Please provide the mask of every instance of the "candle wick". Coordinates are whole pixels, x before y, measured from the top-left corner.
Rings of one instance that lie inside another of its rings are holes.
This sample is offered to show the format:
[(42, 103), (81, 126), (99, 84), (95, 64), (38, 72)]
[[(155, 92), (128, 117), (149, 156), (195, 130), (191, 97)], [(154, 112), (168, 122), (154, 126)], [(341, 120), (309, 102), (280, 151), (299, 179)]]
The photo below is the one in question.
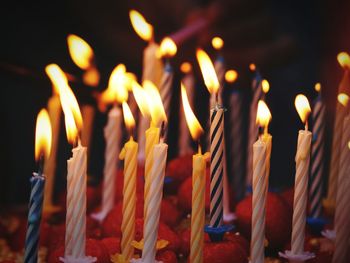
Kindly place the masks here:
[(38, 167), (38, 175), (41, 176), (43, 175), (44, 162), (44, 158), (45, 159), (43, 154), (41, 154), (39, 158)]
[(162, 121), (160, 131), (160, 141), (163, 142), (164, 142), (165, 130), (165, 123), (166, 122)]
[(305, 131), (308, 131), (308, 121), (306, 121), (305, 124)]
[(268, 133), (268, 126), (267, 124), (264, 128), (264, 134), (267, 135)]
[(198, 153), (201, 154), (202, 154), (202, 149), (200, 144), (200, 140), (198, 140)]

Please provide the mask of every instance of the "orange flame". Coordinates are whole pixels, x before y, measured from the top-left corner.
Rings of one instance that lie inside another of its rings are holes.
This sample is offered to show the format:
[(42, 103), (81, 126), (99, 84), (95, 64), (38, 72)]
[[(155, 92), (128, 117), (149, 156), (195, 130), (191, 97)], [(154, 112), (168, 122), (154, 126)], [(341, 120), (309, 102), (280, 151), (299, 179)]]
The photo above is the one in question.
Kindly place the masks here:
[(192, 137), (195, 141), (199, 140), (200, 136), (204, 133), (203, 129), (198, 120), (194, 114), (190, 106), (185, 86), (181, 83), (181, 91), (182, 103), (185, 114), (186, 121)]
[(134, 97), (142, 115), (145, 117), (150, 117), (150, 110), (148, 104), (147, 98), (148, 94), (147, 93), (142, 86), (141, 86), (135, 81), (133, 82), (132, 83), (132, 89)]
[(256, 65), (253, 63), (252, 62), (249, 66), (249, 68), (251, 71), (255, 71), (256, 69)]
[(161, 57), (172, 57), (176, 54), (177, 50), (177, 47), (175, 43), (171, 38), (167, 37), (165, 37), (162, 41), (160, 45), (160, 49), (159, 49)]
[(265, 102), (261, 100), (259, 100), (258, 105), (256, 123), (261, 127), (265, 127), (263, 128), (267, 129), (272, 117), (269, 109)]
[(50, 154), (51, 148), (52, 132), (50, 120), (48, 113), (46, 109), (42, 109), (39, 113), (37, 117), (36, 125), (35, 140), (35, 158), (38, 162), (39, 159), (42, 154), (47, 159)]
[(139, 36), (144, 40), (146, 41), (150, 41), (153, 37), (153, 26), (147, 22), (143, 16), (138, 12), (135, 10), (131, 10), (129, 13), (129, 17), (131, 21), (132, 25), (133, 28), (138, 35)]
[(52, 83), (53, 87), (54, 93), (58, 95), (60, 92), (60, 87), (63, 87), (67, 85), (68, 81), (68, 80), (65, 74), (57, 64), (50, 64), (45, 67), (45, 71)]
[(148, 106), (150, 110), (151, 120), (152, 118), (152, 124), (155, 126), (159, 126), (163, 121), (167, 123), (167, 117), (165, 113), (164, 107), (162, 102), (161, 97), (157, 88), (151, 81), (146, 80), (143, 82), (143, 86), (147, 94), (147, 98)]
[(116, 102), (121, 103), (128, 100), (128, 91), (126, 85), (127, 84), (126, 71), (125, 65), (121, 64), (118, 64), (114, 69), (111, 74), (108, 85), (107, 89), (102, 93), (102, 101), (107, 104), (115, 103)]
[(124, 101), (122, 104), (124, 118), (125, 124), (130, 133), (132, 130), (135, 126), (135, 120), (130, 109), (129, 105)]
[(226, 71), (225, 75), (225, 79), (228, 83), (232, 83), (235, 82), (238, 76), (238, 74), (235, 70), (231, 69), (231, 70)]
[(93, 62), (94, 56), (93, 51), (90, 45), (84, 40), (78, 36), (73, 34), (69, 34), (67, 38), (68, 47), (70, 55), (74, 63), (80, 68), (84, 70), (86, 70), (93, 66)]
[(320, 92), (321, 90), (321, 84), (320, 83), (316, 83), (314, 89), (315, 87), (315, 91)]
[(263, 79), (262, 82), (261, 86), (262, 84), (262, 91), (266, 94), (269, 92), (270, 88), (269, 82), (265, 79)]
[(307, 123), (308, 116), (309, 116), (311, 112), (311, 108), (308, 100), (305, 95), (300, 94), (296, 96), (295, 101), (295, 106), (298, 113), (303, 123)]
[(337, 55), (337, 59), (340, 65), (344, 68), (350, 68), (350, 58), (348, 54), (349, 53), (343, 52), (342, 52)]
[(210, 58), (206, 52), (201, 49), (198, 49), (196, 53), (197, 59), (199, 63), (202, 74), (204, 81), (205, 84), (207, 88), (211, 94), (215, 94), (218, 92), (219, 88), (219, 83), (215, 70), (214, 66)]
[(212, 45), (214, 49), (218, 50), (222, 49), (223, 45), (224, 47), (224, 42), (222, 38), (218, 37), (214, 37), (212, 40)]
[(349, 97), (348, 95), (344, 93), (339, 93), (341, 94), (338, 94), (337, 98), (339, 103), (343, 105), (345, 107), (346, 107), (349, 101)]
[(190, 73), (192, 71), (192, 67), (190, 63), (188, 62), (183, 62), (180, 67), (181, 72), (185, 74)]

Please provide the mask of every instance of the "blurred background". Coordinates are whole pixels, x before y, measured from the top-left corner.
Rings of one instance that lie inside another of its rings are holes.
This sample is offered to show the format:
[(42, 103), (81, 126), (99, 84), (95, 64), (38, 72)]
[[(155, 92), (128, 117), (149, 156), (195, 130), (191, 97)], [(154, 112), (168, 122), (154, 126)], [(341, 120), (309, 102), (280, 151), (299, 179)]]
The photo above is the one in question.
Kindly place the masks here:
[[(179, 66), (183, 61), (192, 61), (196, 75), (196, 111), (204, 127), (207, 116), (207, 102), (209, 95), (203, 84), (195, 58), (195, 48), (201, 46), (214, 56), (214, 51), (210, 46), (210, 39), (215, 36), (221, 36), (225, 42), (223, 53), (227, 67), (237, 70), (239, 77), (234, 86), (246, 94), (244, 102), (248, 104), (252, 75), (248, 68), (249, 63), (255, 62), (262, 74), (270, 83), (271, 89), (266, 99), (273, 115), (270, 132), (273, 136), (273, 148), (270, 183), (273, 187), (282, 188), (292, 185), (294, 181), (294, 158), (296, 146), (297, 132), (302, 126), (294, 107), (294, 96), (302, 91), (312, 100), (317, 96), (313, 86), (317, 82), (321, 82), (327, 107), (327, 150), (329, 149), (332, 124), (337, 87), (343, 71), (336, 61), (336, 55), (341, 51), (350, 51), (350, 18), (348, 14), (350, 1), (312, 0), (261, 1), (255, 0), (198, 1), (182, 0), (125, 1), (99, 0), (64, 0), (59, 1), (11, 1), (1, 8), (0, 22), (1, 32), (0, 52), (1, 118), (0, 141), (0, 201), (2, 205), (27, 203), (30, 189), (29, 180), (32, 172), (37, 170), (34, 158), (34, 135), (36, 114), (46, 105), (52, 89), (51, 84), (44, 71), (45, 66), (50, 63), (56, 63), (75, 76), (81, 77), (82, 71), (74, 65), (69, 56), (66, 40), (67, 35), (71, 33), (79, 35), (93, 47), (97, 66), (101, 73), (100, 89), (106, 88), (110, 73), (117, 64), (124, 63), (129, 70), (141, 77), (142, 53), (146, 43), (139, 38), (132, 29), (128, 15), (129, 9), (137, 9), (154, 27), (157, 42), (197, 17), (210, 16), (214, 21), (210, 28), (180, 46), (176, 57), (172, 62), (176, 71), (175, 81), (180, 81)], [(106, 121), (105, 115), (99, 112), (95, 125), (88, 173), (98, 181), (103, 167), (103, 127)], [(61, 139), (59, 149), (56, 182), (57, 190), (65, 187), (66, 164), (71, 148), (66, 141), (64, 128), (61, 124)], [(175, 84), (173, 102), (174, 116), (170, 117), (169, 159), (176, 157), (177, 147), (176, 121), (179, 104), (179, 87)], [(86, 88), (79, 84), (71, 84), (75, 93)]]

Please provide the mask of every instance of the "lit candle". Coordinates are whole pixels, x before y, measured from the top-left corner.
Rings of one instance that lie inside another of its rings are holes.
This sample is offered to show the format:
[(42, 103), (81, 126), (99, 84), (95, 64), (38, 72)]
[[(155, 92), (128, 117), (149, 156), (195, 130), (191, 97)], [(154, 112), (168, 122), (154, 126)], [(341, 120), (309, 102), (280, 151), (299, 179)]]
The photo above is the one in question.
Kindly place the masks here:
[(65, 86), (60, 87), (60, 97), (65, 119), (66, 129), (68, 141), (74, 145), (78, 140), (77, 146), (72, 149), (73, 155), (67, 162), (67, 201), (66, 224), (65, 247), (64, 257), (59, 258), (63, 262), (69, 263), (76, 262), (95, 262), (97, 258), (86, 256), (85, 252), (86, 232), (86, 186), (87, 176), (86, 172), (87, 164), (87, 149), (81, 145), (78, 133), (81, 130), (83, 123), (78, 103), (72, 91), (66, 81)]
[[(179, 117), (179, 141), (178, 139), (179, 156), (182, 156), (193, 152), (190, 139), (190, 134), (188, 130), (184, 113), (180, 106)], [(182, 62), (180, 69), (184, 75), (182, 79), (182, 83), (183, 83), (188, 95), (189, 103), (193, 105), (194, 99), (194, 84), (195, 86), (194, 80), (195, 82), (191, 64), (188, 62), (184, 62), (183, 64)]]
[(206, 166), (207, 154), (203, 155), (201, 151), (201, 147), (199, 143), (199, 140), (204, 131), (194, 114), (190, 106), (185, 86), (181, 84), (181, 93), (183, 109), (188, 127), (192, 137), (196, 141), (198, 141), (198, 153), (193, 156), (192, 181), (192, 205), (191, 228), (190, 263), (199, 263), (203, 262), (204, 231), (205, 215), (205, 196)]
[(326, 109), (322, 99), (321, 92), (321, 86), (318, 82), (315, 86), (315, 90), (319, 93), (314, 103), (312, 114), (312, 131), (313, 135), (311, 153), (311, 159), (310, 182), (309, 192), (310, 214), (311, 218), (318, 218), (321, 216), (322, 208), (323, 177), (324, 175), (324, 153), (325, 131), (325, 111)]
[[(330, 212), (334, 211), (335, 200), (336, 196), (337, 188), (337, 179), (339, 171), (339, 160), (341, 151), (340, 147), (342, 139), (342, 129), (343, 121), (347, 113), (348, 109), (344, 108), (338, 101), (335, 116), (335, 120), (333, 130), (332, 148), (331, 155), (330, 169), (328, 183), (328, 188), (327, 197), (324, 204), (326, 209)], [(350, 65), (350, 59), (348, 54), (344, 52), (340, 52), (337, 57), (338, 61), (344, 70), (344, 74), (338, 88), (338, 94), (345, 92), (348, 94), (350, 93), (350, 77), (349, 73)]]
[[(143, 53), (143, 66), (142, 79), (143, 81), (147, 80), (152, 82), (158, 87), (160, 86), (162, 75), (163, 77), (163, 64), (159, 53), (159, 45), (154, 42), (154, 37), (153, 26), (147, 22), (141, 14), (135, 10), (130, 10), (129, 15), (134, 30), (143, 40), (148, 42), (148, 45), (145, 49)], [(138, 130), (139, 154), (138, 158), (140, 163), (143, 163), (145, 159), (145, 132), (149, 124), (149, 119), (141, 116), (138, 116), (140, 120)]]
[(121, 160), (124, 160), (124, 175), (123, 198), (123, 206), (121, 230), (122, 234), (121, 243), (121, 254), (125, 262), (129, 262), (132, 258), (134, 254), (134, 248), (131, 244), (135, 237), (135, 222), (136, 200), (136, 193), (137, 171), (137, 157), (138, 145), (133, 139), (132, 132), (135, 125), (135, 121), (133, 117), (132, 113), (127, 103), (123, 101), (122, 108), (123, 106), (124, 120), (126, 125), (129, 131), (130, 137), (129, 141), (125, 144), (119, 156)]
[(296, 168), (294, 192), (293, 215), (292, 228), (291, 251), (287, 251), (284, 253), (280, 253), (280, 256), (287, 258), (292, 262), (303, 262), (315, 256), (312, 253), (304, 252), (305, 232), (307, 201), (307, 194), (309, 171), (310, 157), (310, 153), (312, 134), (308, 129), (308, 118), (311, 112), (311, 108), (307, 99), (304, 95), (300, 94), (296, 96), (295, 102), (295, 106), (300, 117), (303, 123), (305, 123), (305, 130), (299, 130), (297, 149), (295, 160), (296, 162)]
[(224, 144), (224, 108), (218, 104), (217, 100), (219, 87), (220, 85), (212, 62), (207, 54), (202, 49), (198, 49), (196, 54), (206, 86), (211, 94), (215, 94), (216, 104), (211, 110), (210, 115), (210, 153), (211, 155), (210, 172), (211, 181), (210, 186), (210, 220), (209, 227), (205, 229), (208, 231), (212, 241), (223, 239), (221, 233), (217, 236), (217, 230), (213, 236), (211, 231), (217, 229), (221, 232), (221, 230), (226, 232), (227, 231), (223, 225), (223, 170), (224, 162), (223, 164)]
[[(350, 114), (344, 118), (343, 124), (341, 148), (340, 155), (339, 170), (337, 190), (336, 197), (336, 203), (334, 223), (335, 229), (335, 249), (334, 254), (332, 260), (333, 263), (344, 263), (348, 262), (347, 258), (348, 248), (348, 242), (350, 234), (350, 230), (349, 215), (350, 211), (349, 206), (350, 196), (349, 192), (350, 182), (349, 178), (350, 164), (350, 152), (349, 148), (350, 144)], [(343, 93), (338, 96), (338, 101), (344, 106), (342, 107), (347, 107), (349, 102), (349, 96)]]
[(55, 73), (58, 67), (56, 64), (51, 64), (45, 67), (46, 73), (49, 77), (52, 83), (53, 89), (53, 93), (49, 100), (47, 106), (51, 124), (52, 128), (52, 140), (51, 153), (44, 165), (44, 173), (46, 176), (44, 200), (44, 204), (43, 211), (48, 213), (58, 211), (60, 207), (54, 206), (53, 201), (54, 184), (56, 172), (56, 162), (58, 146), (59, 138), (60, 127), (61, 113), (61, 108), (59, 94), (59, 89), (55, 86), (59, 84), (55, 82)]
[[(252, 168), (253, 162), (252, 157), (253, 143), (257, 140), (258, 136), (258, 127), (256, 123), (256, 115), (257, 111), (258, 101), (264, 99), (264, 93), (268, 92), (269, 86), (267, 81), (263, 81), (262, 77), (254, 64), (250, 64), (250, 70), (254, 72), (255, 75), (253, 79), (252, 86), (252, 98), (250, 106), (249, 127), (248, 143), (247, 154), (246, 180), (246, 185), (248, 189), (252, 183)], [(263, 85), (263, 82), (266, 82), (265, 87), (267, 87), (267, 91), (266, 90)]]
[[(177, 51), (177, 47), (175, 43), (169, 38), (165, 37), (162, 41), (160, 47), (160, 55), (166, 59), (164, 70), (160, 85), (160, 93), (165, 110), (166, 115), (170, 117), (171, 109), (171, 102), (173, 90), (173, 79), (174, 75), (172, 67), (170, 63), (170, 58), (174, 56), (175, 55)], [(167, 130), (165, 134), (165, 140), (167, 137)]]
[(272, 141), (272, 137), (268, 132), (268, 125), (271, 119), (271, 114), (266, 104), (261, 99), (258, 103), (257, 114), (257, 122), (260, 127), (264, 128), (264, 132), (254, 144), (253, 147), (253, 182), (252, 213), (251, 255), (251, 263), (263, 263), (265, 259), (264, 252), (265, 228), (266, 201), (267, 197), (268, 182)]
[(25, 243), (25, 247), (24, 262), (29, 263), (36, 263), (38, 260), (38, 250), (42, 207), (44, 196), (45, 177), (43, 171), (44, 159), (49, 157), (51, 148), (51, 140), (52, 134), (50, 120), (48, 113), (44, 108), (38, 114), (36, 125), (35, 148), (35, 158), (39, 163), (39, 168), (38, 173), (34, 173), (30, 180), (31, 184), (31, 191), (29, 205), (28, 224)]
[[(241, 93), (236, 89), (232, 89), (229, 98), (229, 130), (231, 131), (229, 135), (229, 141), (230, 145), (229, 150), (229, 157), (232, 162), (228, 163), (230, 169), (230, 173), (233, 179), (232, 184), (233, 184), (234, 192), (236, 196), (236, 200), (241, 200), (245, 193), (245, 180), (243, 163), (242, 159), (243, 155), (241, 154), (243, 150), (242, 116), (242, 98)], [(230, 84), (235, 82), (238, 76), (237, 72), (234, 70), (228, 70), (225, 74), (225, 78), (226, 82)]]

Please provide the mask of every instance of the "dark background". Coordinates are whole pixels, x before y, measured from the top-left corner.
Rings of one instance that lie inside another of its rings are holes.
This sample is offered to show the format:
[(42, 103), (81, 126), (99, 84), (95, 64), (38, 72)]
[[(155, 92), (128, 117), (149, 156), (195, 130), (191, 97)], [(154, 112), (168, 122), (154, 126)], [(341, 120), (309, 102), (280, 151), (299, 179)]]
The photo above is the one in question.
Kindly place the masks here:
[[(0, 136), (1, 143), (0, 152), (0, 202), (4, 204), (26, 203), (29, 195), (29, 179), (36, 166), (34, 159), (34, 132), (36, 115), (41, 108), (46, 106), (47, 100), (51, 94), (51, 85), (44, 73), (44, 67), (50, 63), (57, 63), (66, 71), (80, 77), (82, 72), (74, 65), (69, 56), (65, 39), (69, 33), (77, 34), (86, 40), (94, 49), (98, 67), (102, 75), (100, 89), (105, 88), (110, 72), (119, 63), (125, 63), (128, 69), (140, 75), (141, 69), (142, 51), (146, 44), (134, 33), (129, 22), (128, 11), (133, 8), (141, 12), (155, 28), (157, 41), (183, 26), (190, 17), (213, 4), (212, 1), (127, 1), (107, 0), (101, 1), (67, 0), (63, 1), (12, 1), (1, 7), (0, 20), (1, 35), (0, 48), (1, 123)], [(228, 67), (236, 69), (240, 76), (234, 87), (242, 90), (249, 100), (249, 94), (245, 91), (250, 89), (251, 74), (248, 70), (249, 63), (256, 62), (263, 76), (270, 81), (271, 89), (267, 99), (273, 118), (270, 128), (273, 139), (271, 185), (275, 187), (285, 187), (293, 183), (294, 165), (297, 131), (302, 125), (294, 108), (294, 98), (297, 93), (303, 92), (312, 100), (316, 95), (312, 86), (319, 81), (323, 84), (323, 97), (327, 104), (327, 145), (329, 146), (336, 92), (342, 71), (336, 60), (337, 53), (341, 51), (349, 51), (350, 43), (349, 34), (350, 24), (349, 13), (350, 1), (310, 0), (282, 1), (234, 0), (213, 2), (225, 7), (213, 26), (181, 47), (173, 64), (176, 69), (181, 61), (188, 60), (194, 61), (195, 47), (199, 45), (212, 52), (208, 40), (215, 35), (221, 35), (225, 41), (224, 55)], [(100, 178), (103, 165), (103, 147), (102, 128), (105, 122), (105, 116), (100, 114), (97, 120), (89, 172), (93, 176)], [(70, 146), (66, 143), (64, 129), (62, 125), (58, 165), (57, 187), (64, 187), (65, 162), (70, 155)], [(198, 83), (196, 108), (202, 124), (207, 117), (202, 105), (207, 105), (208, 94), (201, 81), (201, 76), (197, 74)], [(170, 136), (170, 159), (176, 155), (176, 133)], [(178, 112), (179, 91), (177, 88), (174, 97), (174, 112)], [(71, 84), (74, 90), (84, 88), (77, 84)], [(171, 128), (176, 128), (176, 122), (172, 121)], [(176, 119), (176, 114), (170, 118)]]

